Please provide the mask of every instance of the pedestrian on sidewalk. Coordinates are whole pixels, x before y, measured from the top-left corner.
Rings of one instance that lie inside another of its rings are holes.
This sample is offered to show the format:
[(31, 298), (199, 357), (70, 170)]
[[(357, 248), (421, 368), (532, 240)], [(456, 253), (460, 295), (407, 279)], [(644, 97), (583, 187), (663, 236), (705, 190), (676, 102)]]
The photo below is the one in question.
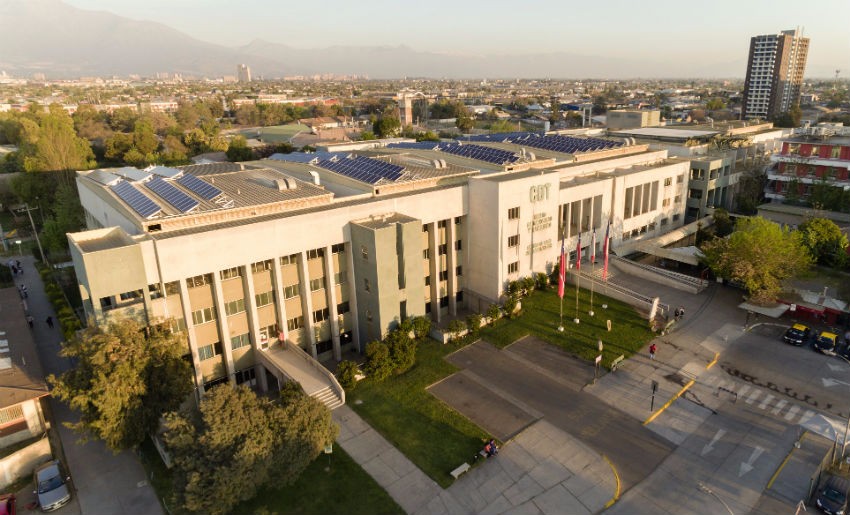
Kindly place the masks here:
[(657, 349), (656, 344), (652, 343), (649, 348), (649, 355), (651, 360), (654, 360)]
[(46, 319), (46, 323), (50, 329), (54, 327), (52, 316), (48, 316)]
[(33, 329), (34, 327), (34, 319), (31, 315), (27, 315), (26, 318), (27, 323), (28, 323), (30, 329)]
[(24, 274), (24, 270), (20, 261), (18, 260), (16, 260), (16, 267), (18, 272), (22, 275)]
[(19, 288), (20, 294), (22, 299), (26, 299), (28, 296), (27, 288), (25, 284), (23, 284), (19, 286)]

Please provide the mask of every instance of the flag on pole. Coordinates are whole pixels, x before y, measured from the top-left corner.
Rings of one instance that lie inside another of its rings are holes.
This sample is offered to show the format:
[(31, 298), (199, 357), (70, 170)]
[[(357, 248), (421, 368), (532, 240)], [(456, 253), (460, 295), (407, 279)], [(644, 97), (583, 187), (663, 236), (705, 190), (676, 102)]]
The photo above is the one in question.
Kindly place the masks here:
[(590, 258), (591, 264), (595, 264), (596, 254), (595, 250), (596, 248), (596, 237), (595, 228), (594, 226), (592, 233), (592, 238), (590, 248)]
[(605, 235), (603, 245), (603, 262), (604, 260), (603, 269), (603, 273), (602, 275), (603, 281), (607, 281), (609, 247), (609, 242), (610, 220), (608, 222)]
[(580, 265), (582, 257), (580, 233), (579, 233), (578, 237), (576, 253), (576, 267), (577, 271), (580, 271)]
[(565, 287), (565, 276), (566, 262), (564, 240), (562, 235), (562, 245), (561, 250), (559, 267), (558, 286), (558, 296), (563, 299)]

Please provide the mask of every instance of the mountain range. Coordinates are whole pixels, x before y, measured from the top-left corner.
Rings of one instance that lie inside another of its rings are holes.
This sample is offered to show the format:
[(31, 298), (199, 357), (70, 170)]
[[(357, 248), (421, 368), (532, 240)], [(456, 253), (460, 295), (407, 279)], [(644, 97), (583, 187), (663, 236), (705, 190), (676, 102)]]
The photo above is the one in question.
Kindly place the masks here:
[[(230, 47), (199, 40), (161, 23), (134, 20), (105, 12), (79, 9), (57, 0), (0, 0), (0, 70), (14, 76), (28, 76), (34, 73), (43, 73), (49, 78), (70, 78), (84, 76), (123, 76), (134, 74), (151, 77), (158, 72), (178, 73), (190, 77), (216, 77), (236, 74), (237, 63), (249, 64), (254, 76), (269, 78), (330, 73), (366, 76), (373, 78), (429, 77), (436, 78), (513, 78), (517, 77), (562, 78), (606, 77), (615, 78), (670, 76), (668, 63), (652, 59), (637, 61), (633, 59), (601, 57), (586, 53), (559, 52), (511, 55), (496, 51), (482, 56), (463, 52), (445, 54), (415, 50), (405, 45), (387, 46), (337, 46), (309, 49), (292, 47), (259, 39), (240, 47)], [(680, 63), (676, 75), (682, 77), (730, 76), (729, 71), (739, 69), (742, 77), (745, 63), (742, 59), (716, 63)]]

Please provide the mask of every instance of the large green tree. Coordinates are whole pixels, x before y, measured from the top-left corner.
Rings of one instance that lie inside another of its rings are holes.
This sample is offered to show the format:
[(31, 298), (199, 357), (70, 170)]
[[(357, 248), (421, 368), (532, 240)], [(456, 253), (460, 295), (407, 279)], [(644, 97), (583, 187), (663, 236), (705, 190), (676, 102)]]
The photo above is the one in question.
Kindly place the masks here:
[(823, 218), (811, 218), (802, 223), (799, 228), (802, 238), (802, 242), (817, 263), (828, 267), (841, 268), (847, 265), (848, 261), (847, 249), (848, 245), (848, 238), (833, 221)]
[(339, 431), (331, 419), (330, 411), (318, 401), (305, 395), (300, 389), (286, 389), (278, 404), (267, 398), (259, 398), (245, 386), (220, 385), (207, 392), (199, 407), (185, 408), (166, 417), (165, 445), (174, 458), (176, 501), (187, 511), (215, 515), (227, 513), (239, 502), (253, 498), (263, 486), (278, 487), (291, 484), (318, 455), (325, 446), (331, 444)]
[(750, 300), (757, 303), (769, 303), (774, 301), (781, 290), (782, 282), (806, 270), (811, 265), (811, 257), (802, 242), (801, 234), (760, 217), (740, 218), (733, 233), (727, 238), (717, 238), (704, 244), (701, 249), (704, 254), (704, 261), (716, 275), (741, 284), (747, 290)]
[(138, 446), (147, 435), (157, 430), (162, 415), (178, 408), (192, 390), (190, 364), (182, 357), (188, 350), (182, 334), (172, 332), (164, 326), (145, 328), (133, 320), (125, 319), (108, 324), (106, 328), (92, 326), (63, 345), (60, 355), (73, 359), (77, 365), (58, 377), (52, 375), (48, 378), (53, 387), (52, 395), (80, 413), (80, 421), (67, 425), (87, 438), (92, 437), (103, 440), (108, 447), (116, 451)]
[(469, 110), (462, 104), (460, 104), (457, 109), (456, 121), (456, 125), (459, 130), (463, 133), (467, 133), (471, 132), (474, 127), (474, 119)]

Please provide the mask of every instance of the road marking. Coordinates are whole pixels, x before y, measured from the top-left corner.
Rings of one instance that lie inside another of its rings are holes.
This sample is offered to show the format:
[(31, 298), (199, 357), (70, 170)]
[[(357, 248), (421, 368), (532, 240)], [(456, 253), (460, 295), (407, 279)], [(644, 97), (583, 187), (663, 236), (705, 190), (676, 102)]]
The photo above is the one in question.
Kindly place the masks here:
[(803, 424), (806, 422), (814, 416), (815, 416), (815, 412), (808, 410), (807, 410), (802, 416), (799, 422), (799, 424)]
[(821, 378), (822, 384), (823, 382), (824, 387), (828, 387), (827, 388), (835, 386), (839, 384), (847, 386), (850, 386), (850, 383), (845, 382), (834, 378)]
[(744, 385), (738, 390), (738, 394), (739, 398), (743, 398), (745, 394), (749, 391), (751, 387), (748, 385)]
[(798, 405), (792, 405), (788, 412), (785, 414), (784, 418), (789, 421), (793, 419), (796, 414), (800, 409)]
[(764, 449), (758, 446), (756, 446), (747, 462), (742, 462), (740, 466), (738, 476), (741, 477), (745, 474), (753, 470), (755, 462), (758, 458), (764, 451)]
[(777, 415), (780, 413), (785, 405), (789, 402), (785, 400), (780, 400), (776, 405), (774, 409), (770, 411), (772, 414)]
[(714, 449), (714, 444), (721, 438), (726, 434), (726, 430), (722, 429), (718, 429), (718, 431), (710, 442), (704, 446), (700, 456), (703, 456), (710, 452)]
[(754, 390), (752, 394), (747, 398), (746, 403), (749, 404), (753, 404), (756, 399), (760, 396), (762, 392), (759, 390)]
[(616, 482), (616, 487), (614, 495), (604, 506), (606, 509), (613, 505), (618, 499), (620, 495), (621, 484), (619, 475), (614, 465), (606, 455), (602, 453), (602, 456), (611, 468), (614, 474)]
[(696, 382), (692, 379), (687, 383), (670, 399), (661, 407), (657, 411), (652, 414), (644, 421), (643, 425), (647, 425), (650, 423), (659, 415), (665, 410), (677, 399)]
[(798, 444), (794, 445), (788, 453), (767, 484), (766, 489), (771, 489), (776, 479), (789, 460), (794, 450), (798, 448), (800, 443), (801, 443), (807, 434), (807, 431), (804, 431), (799, 440)]
[(827, 366), (831, 371), (835, 372), (845, 370), (845, 366), (839, 364), (835, 364), (828, 362), (827, 361)]
[(719, 356), (719, 352), (716, 352), (714, 357), (712, 361), (711, 362), (707, 364), (706, 369), (707, 371), (709, 369), (717, 363)]
[(770, 394), (769, 393), (759, 405), (759, 409), (765, 409), (770, 402), (771, 401), (776, 397)]

